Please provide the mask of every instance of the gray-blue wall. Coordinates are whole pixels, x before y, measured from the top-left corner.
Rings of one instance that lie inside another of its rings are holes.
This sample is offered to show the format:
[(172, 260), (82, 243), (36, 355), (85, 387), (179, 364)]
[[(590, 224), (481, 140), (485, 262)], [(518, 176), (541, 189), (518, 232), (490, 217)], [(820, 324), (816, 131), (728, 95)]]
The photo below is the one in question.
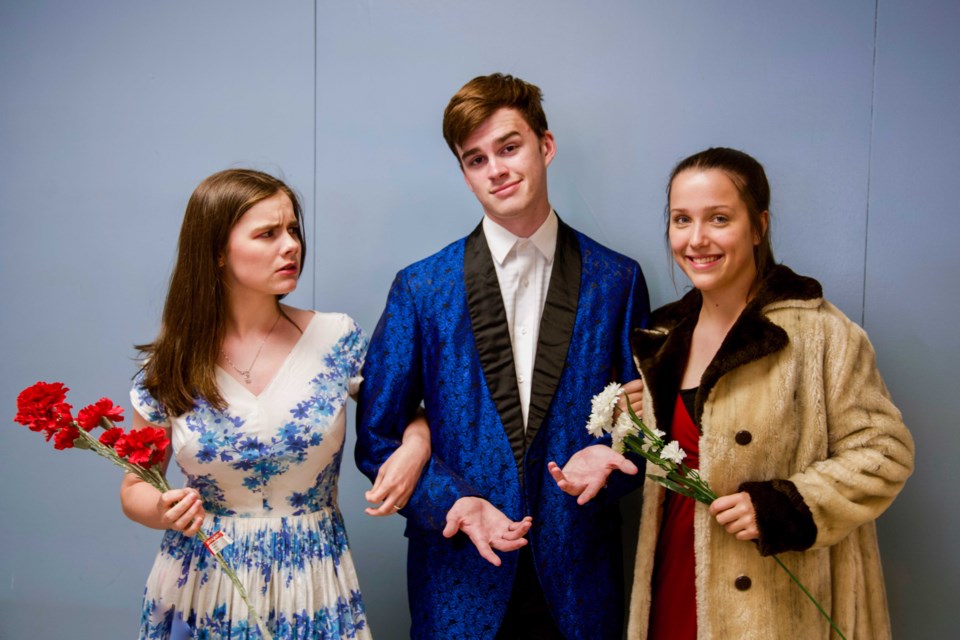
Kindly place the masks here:
[[(132, 344), (153, 339), (157, 326), (183, 208), (194, 185), (211, 172), (235, 165), (280, 172), (304, 195), (312, 261), (292, 304), (348, 312), (372, 332), (395, 271), (471, 230), (481, 214), (440, 134), (441, 111), (452, 93), (472, 76), (500, 69), (540, 84), (559, 152), (550, 172), (551, 200), (565, 221), (643, 263), (655, 305), (677, 297), (661, 235), (665, 177), (677, 159), (713, 144), (744, 148), (765, 163), (772, 183), (775, 250), (780, 260), (821, 280), (829, 298), (868, 329), (892, 393), (918, 443), (918, 471), (879, 525), (895, 634), (899, 637), (952, 637), (960, 566), (951, 535), (959, 528), (949, 471), (960, 457), (959, 402), (953, 373), (960, 351), (955, 319), (960, 316), (957, 183), (960, 136), (960, 4), (950, 0), (770, 1), (588, 2), (584, 0), (453, 2), (434, 0), (382, 2), (129, 1), (1, 0), (0, 10), (0, 415), (13, 416), (17, 391), (39, 379), (66, 381), (77, 406), (107, 395), (123, 403), (134, 367)], [(160, 536), (123, 518), (117, 499), (119, 472), (88, 454), (56, 451), (6, 417), (0, 438), (0, 638), (129, 638), (135, 633), (143, 584)], [(407, 636), (402, 520), (364, 517), (362, 492), (369, 486), (346, 458), (340, 494), (374, 634), (382, 640)]]

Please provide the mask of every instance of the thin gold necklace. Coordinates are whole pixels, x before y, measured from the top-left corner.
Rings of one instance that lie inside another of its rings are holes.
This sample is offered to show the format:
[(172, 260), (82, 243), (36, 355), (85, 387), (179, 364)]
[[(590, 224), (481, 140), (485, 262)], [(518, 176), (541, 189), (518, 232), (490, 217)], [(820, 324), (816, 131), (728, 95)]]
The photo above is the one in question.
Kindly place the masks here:
[(246, 370), (242, 370), (238, 367), (234, 363), (221, 347), (221, 353), (226, 361), (234, 370), (238, 374), (243, 377), (246, 384), (252, 384), (250, 374), (266, 342), (274, 330), (278, 323), (282, 314), (279, 312), (277, 317), (271, 328), (261, 342), (252, 361)]

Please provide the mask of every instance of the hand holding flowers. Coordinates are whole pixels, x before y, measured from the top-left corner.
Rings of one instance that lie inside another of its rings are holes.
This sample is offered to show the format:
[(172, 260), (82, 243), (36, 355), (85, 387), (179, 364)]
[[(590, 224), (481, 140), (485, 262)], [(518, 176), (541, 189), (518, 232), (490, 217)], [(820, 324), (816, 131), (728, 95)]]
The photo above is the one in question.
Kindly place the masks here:
[(176, 489), (162, 493), (159, 497), (157, 503), (157, 510), (164, 528), (180, 531), (183, 535), (190, 537), (198, 533), (204, 519), (204, 512), (200, 495), (195, 489), (186, 488), (184, 489)]
[(726, 531), (734, 536), (739, 540), (746, 541), (758, 539), (759, 535), (755, 512), (750, 494), (745, 491), (733, 494), (719, 497), (709, 506), (709, 512)]

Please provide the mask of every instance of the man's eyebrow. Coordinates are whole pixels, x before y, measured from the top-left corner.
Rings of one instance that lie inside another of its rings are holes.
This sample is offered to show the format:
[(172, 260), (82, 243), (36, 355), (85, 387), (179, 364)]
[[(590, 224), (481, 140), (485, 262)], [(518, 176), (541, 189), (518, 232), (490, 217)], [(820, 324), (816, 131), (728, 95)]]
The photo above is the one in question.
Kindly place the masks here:
[[(495, 141), (496, 144), (501, 144), (510, 138), (514, 136), (520, 135), (520, 132), (516, 130), (513, 130), (498, 138)], [(479, 152), (479, 147), (475, 147), (470, 149), (463, 151), (460, 156), (460, 160), (464, 160), (471, 155), (475, 154)]]
[(502, 143), (514, 136), (519, 136), (521, 132), (514, 130), (502, 136), (495, 141), (498, 143)]

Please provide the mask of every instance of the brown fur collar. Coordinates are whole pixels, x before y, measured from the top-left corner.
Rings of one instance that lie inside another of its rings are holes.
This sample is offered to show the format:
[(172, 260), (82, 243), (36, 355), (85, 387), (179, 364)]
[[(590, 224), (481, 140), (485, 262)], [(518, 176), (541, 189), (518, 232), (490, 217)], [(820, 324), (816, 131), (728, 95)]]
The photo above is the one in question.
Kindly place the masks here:
[[(764, 313), (770, 305), (783, 306), (791, 301), (819, 301), (822, 297), (822, 288), (816, 280), (798, 275), (784, 265), (776, 265), (761, 284), (757, 295), (748, 304), (727, 335), (715, 357), (704, 373), (696, 396), (694, 422), (699, 426), (705, 400), (716, 383), (727, 372), (785, 348), (789, 340), (783, 329), (768, 320)], [(657, 426), (666, 432), (672, 421), (672, 413), (702, 302), (701, 293), (695, 289), (676, 302), (664, 306), (654, 312), (649, 323), (650, 329), (635, 329), (631, 340), (634, 357), (652, 397)]]

